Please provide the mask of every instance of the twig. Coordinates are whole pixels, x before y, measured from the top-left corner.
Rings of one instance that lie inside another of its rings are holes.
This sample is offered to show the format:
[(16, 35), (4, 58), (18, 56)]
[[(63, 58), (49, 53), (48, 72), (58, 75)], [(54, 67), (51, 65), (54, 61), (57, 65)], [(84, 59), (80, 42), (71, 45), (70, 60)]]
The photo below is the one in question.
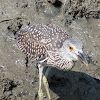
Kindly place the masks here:
[(22, 19), (26, 19), (28, 18), (24, 18), (16, 17), (18, 18), (7, 19), (0, 21), (0, 23), (8, 21), (18, 19), (16, 20)]

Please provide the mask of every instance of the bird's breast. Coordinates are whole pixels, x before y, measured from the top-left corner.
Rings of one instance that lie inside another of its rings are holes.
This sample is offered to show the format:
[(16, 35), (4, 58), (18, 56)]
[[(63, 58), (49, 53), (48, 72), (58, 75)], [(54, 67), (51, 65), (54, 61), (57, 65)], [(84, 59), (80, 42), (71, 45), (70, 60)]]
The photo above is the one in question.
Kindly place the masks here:
[(47, 64), (53, 67), (55, 67), (61, 69), (71, 69), (73, 66), (73, 62), (69, 61), (66, 60), (61, 57), (58, 52), (53, 52), (49, 51), (48, 57)]

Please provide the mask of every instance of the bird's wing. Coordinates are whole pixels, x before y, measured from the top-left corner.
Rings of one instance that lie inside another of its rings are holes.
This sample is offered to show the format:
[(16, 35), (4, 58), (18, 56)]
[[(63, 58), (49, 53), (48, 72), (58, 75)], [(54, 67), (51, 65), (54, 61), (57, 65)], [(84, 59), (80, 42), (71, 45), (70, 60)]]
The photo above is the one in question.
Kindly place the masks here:
[(56, 51), (60, 48), (62, 47), (63, 43), (66, 39), (70, 37), (68, 33), (60, 27), (56, 25), (52, 24), (47, 24), (49, 25), (41, 25), (42, 29), (43, 27), (42, 32), (44, 36), (43, 35), (42, 39), (39, 40), (41, 44), (45, 45), (46, 49), (49, 51)]
[(62, 29), (58, 26), (56, 26), (52, 24), (45, 25), (41, 24), (37, 24), (37, 25), (28, 26), (24, 27), (23, 26), (17, 34), (18, 34), (18, 45), (19, 47), (23, 52), (31, 57), (35, 58), (39, 57), (42, 58), (40, 57), (44, 55), (48, 52), (45, 51), (57, 51), (62, 46), (64, 41), (68, 38), (69, 38), (69, 36), (67, 32)]
[(33, 58), (35, 60), (39, 59), (40, 57), (40, 59), (46, 56), (46, 52), (45, 54), (46, 51), (43, 45), (40, 44), (37, 39), (37, 36), (34, 36), (34, 34), (38, 34), (39, 33), (34, 30), (35, 29), (35, 25), (31, 26), (23, 26), (17, 33), (17, 44), (21, 51), (25, 54), (30, 58)]

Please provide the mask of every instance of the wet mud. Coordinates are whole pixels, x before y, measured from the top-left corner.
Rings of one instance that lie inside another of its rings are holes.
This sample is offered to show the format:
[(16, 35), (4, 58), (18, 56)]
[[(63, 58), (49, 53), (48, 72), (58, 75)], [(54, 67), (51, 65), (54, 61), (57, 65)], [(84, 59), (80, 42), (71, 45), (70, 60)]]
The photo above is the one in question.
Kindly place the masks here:
[[(89, 64), (88, 66), (84, 65), (81, 61), (77, 61), (72, 69), (67, 71), (68, 70), (64, 71), (56, 69), (52, 69), (49, 73), (48, 79), (50, 87), (50, 92), (52, 100), (100, 100), (100, 1), (98, 0), (1, 0), (0, 3), (0, 100), (38, 100), (37, 91), (38, 93), (38, 80), (39, 82), (38, 74), (38, 70), (35, 66), (34, 62), (29, 59), (21, 52), (17, 46), (16, 37), (16, 32), (24, 25), (29, 25), (41, 23), (46, 24), (50, 24), (50, 23), (58, 25), (67, 31), (68, 31), (71, 36), (77, 37), (81, 39), (84, 44), (84, 48), (85, 56), (87, 57)], [(45, 95), (44, 100), (48, 100), (45, 89), (43, 87), (44, 95)]]

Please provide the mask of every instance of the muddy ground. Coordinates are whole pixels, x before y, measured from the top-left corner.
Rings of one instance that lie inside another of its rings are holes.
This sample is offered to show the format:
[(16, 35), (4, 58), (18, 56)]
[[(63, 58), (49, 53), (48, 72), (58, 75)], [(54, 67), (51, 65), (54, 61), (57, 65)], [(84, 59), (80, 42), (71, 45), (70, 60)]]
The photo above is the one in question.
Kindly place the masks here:
[[(26, 56), (19, 50), (17, 46), (15, 37), (16, 33), (21, 27), (23, 25), (30, 25), (40, 23), (48, 24), (49, 23), (57, 24), (69, 32), (70, 35), (80, 38), (83, 41), (84, 45), (84, 51), (90, 65), (86, 66), (84, 64), (79, 61), (76, 62), (74, 67), (69, 71), (63, 71), (56, 69), (52, 69), (50, 72), (48, 79), (50, 87), (50, 92), (52, 100), (100, 100), (100, 1), (98, 0), (64, 0), (58, 1), (58, 0), (45, 2), (43, 2), (47, 0), (0, 0), (0, 100), (38, 100), (37, 91), (38, 93), (38, 70), (35, 66), (33, 62), (29, 60), (27, 60)], [(44, 94), (45, 96), (44, 100), (48, 100), (46, 94), (46, 93), (44, 88)]]

